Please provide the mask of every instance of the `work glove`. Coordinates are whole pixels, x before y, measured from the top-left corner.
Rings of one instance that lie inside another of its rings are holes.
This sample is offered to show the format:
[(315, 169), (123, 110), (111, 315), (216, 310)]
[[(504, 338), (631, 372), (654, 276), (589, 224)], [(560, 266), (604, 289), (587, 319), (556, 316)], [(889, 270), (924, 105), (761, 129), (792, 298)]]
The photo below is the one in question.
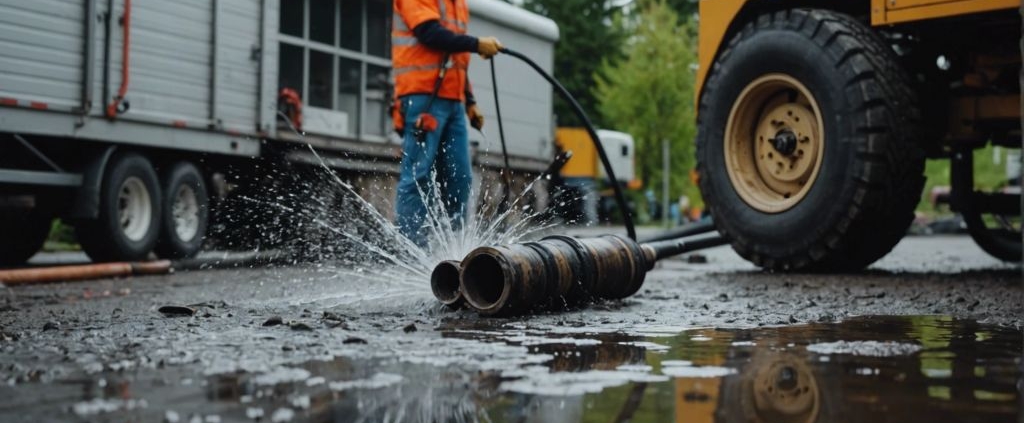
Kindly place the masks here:
[(503, 46), (495, 37), (491, 37), (482, 37), (478, 38), (478, 54), (485, 59), (489, 59), (499, 53)]
[(467, 116), (469, 120), (471, 126), (479, 131), (483, 129), (484, 123), (484, 117), (475, 103), (467, 107)]
[(413, 134), (418, 143), (425, 143), (427, 134), (428, 134), (436, 130), (438, 126), (438, 121), (434, 116), (428, 113), (422, 113), (417, 119), (414, 124), (414, 129)]

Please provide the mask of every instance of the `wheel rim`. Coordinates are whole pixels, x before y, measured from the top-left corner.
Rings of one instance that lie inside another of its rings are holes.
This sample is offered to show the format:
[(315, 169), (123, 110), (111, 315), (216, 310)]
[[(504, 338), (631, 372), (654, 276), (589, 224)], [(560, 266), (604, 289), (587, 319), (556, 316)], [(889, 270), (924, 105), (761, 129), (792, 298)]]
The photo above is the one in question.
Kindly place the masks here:
[(794, 357), (783, 356), (755, 370), (752, 387), (753, 407), (759, 422), (810, 423), (817, 420), (819, 409), (819, 389), (812, 372), (801, 360)]
[(805, 86), (794, 78), (784, 74), (768, 74), (753, 81), (740, 93), (732, 108), (726, 126), (724, 145), (725, 163), (732, 185), (742, 200), (755, 209), (767, 213), (778, 213), (790, 209), (806, 197), (820, 170), (825, 144), (821, 112), (813, 96)]
[(141, 241), (150, 231), (150, 224), (152, 220), (152, 207), (150, 194), (142, 180), (133, 176), (126, 179), (122, 184), (120, 189), (118, 213), (122, 233), (131, 241)]
[(174, 197), (171, 211), (174, 228), (176, 234), (181, 241), (188, 242), (194, 239), (198, 232), (199, 228), (199, 209), (197, 197), (193, 187), (186, 185), (181, 185)]

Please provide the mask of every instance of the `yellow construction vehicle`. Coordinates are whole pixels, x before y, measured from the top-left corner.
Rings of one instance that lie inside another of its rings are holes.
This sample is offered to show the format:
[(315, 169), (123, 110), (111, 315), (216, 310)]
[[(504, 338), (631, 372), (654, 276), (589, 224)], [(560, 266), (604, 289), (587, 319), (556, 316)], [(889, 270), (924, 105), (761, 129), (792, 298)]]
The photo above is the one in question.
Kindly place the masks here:
[(921, 195), (925, 158), (951, 158), (951, 206), (962, 215), (972, 236), (985, 251), (1008, 262), (1022, 260), (1020, 186), (990, 193), (974, 189), (972, 151), (989, 144), (1021, 148), (1021, 29), (1020, 0), (870, 0), (834, 1), (705, 0), (700, 2), (699, 67), (697, 79), (698, 123), (698, 168), (702, 193), (717, 226), (741, 256), (769, 270), (853, 270), (865, 267), (888, 253), (905, 234)]
[[(606, 210), (612, 207), (611, 193), (599, 189), (599, 184), (611, 182), (599, 160), (597, 151), (586, 130), (582, 128), (561, 127), (556, 130), (555, 142), (559, 150), (572, 152), (572, 156), (560, 171), (560, 177), (558, 207), (559, 213), (570, 222), (587, 225), (599, 223), (601, 213), (607, 215)], [(628, 189), (639, 189), (642, 185), (640, 180), (635, 178), (635, 150), (633, 137), (626, 133), (608, 130), (596, 131), (618, 181)]]

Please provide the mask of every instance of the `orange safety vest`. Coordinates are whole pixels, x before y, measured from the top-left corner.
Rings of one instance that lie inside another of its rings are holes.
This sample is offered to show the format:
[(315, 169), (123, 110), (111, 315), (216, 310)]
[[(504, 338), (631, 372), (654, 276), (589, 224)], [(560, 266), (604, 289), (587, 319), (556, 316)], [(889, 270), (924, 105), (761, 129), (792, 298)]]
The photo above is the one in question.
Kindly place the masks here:
[[(413, 33), (413, 28), (427, 21), (436, 20), (449, 30), (457, 34), (466, 34), (469, 17), (469, 11), (466, 0), (393, 0), (394, 14), (392, 36), (392, 52), (393, 74), (395, 78), (395, 97), (413, 94), (432, 94), (441, 68), (445, 53), (420, 44)], [(450, 57), (449, 69), (438, 92), (438, 97), (446, 99), (464, 101), (467, 81), (467, 72), (471, 55), (467, 53), (452, 53)]]

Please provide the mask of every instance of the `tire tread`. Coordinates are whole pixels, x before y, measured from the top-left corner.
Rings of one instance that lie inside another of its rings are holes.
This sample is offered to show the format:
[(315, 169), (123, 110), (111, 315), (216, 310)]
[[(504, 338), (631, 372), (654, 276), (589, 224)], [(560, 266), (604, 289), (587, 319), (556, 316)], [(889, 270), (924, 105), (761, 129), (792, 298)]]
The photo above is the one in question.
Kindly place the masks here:
[[(838, 77), (842, 78), (847, 91), (846, 97), (855, 111), (853, 133), (860, 136), (840, 141), (858, 143), (855, 160), (860, 164), (850, 176), (857, 185), (855, 194), (842, 218), (807, 248), (782, 252), (771, 257), (755, 250), (754, 242), (737, 233), (730, 233), (727, 225), (717, 225), (741, 256), (768, 270), (790, 270), (847, 271), (861, 269), (887, 254), (903, 236), (913, 219), (913, 213), (924, 185), (924, 153), (919, 140), (921, 113), (908, 76), (882, 38), (865, 25), (845, 14), (822, 9), (791, 9), (759, 16), (731, 39), (712, 68), (698, 107), (698, 133), (703, 132), (702, 116), (706, 116), (719, 81), (728, 70), (722, 67), (737, 46), (763, 29), (794, 29), (818, 44), (831, 55)], [(702, 178), (702, 191), (708, 204), (715, 204), (718, 196)], [(703, 159), (706, 141), (698, 134), (698, 157)], [(700, 159), (696, 167), (702, 176), (708, 169)]]

